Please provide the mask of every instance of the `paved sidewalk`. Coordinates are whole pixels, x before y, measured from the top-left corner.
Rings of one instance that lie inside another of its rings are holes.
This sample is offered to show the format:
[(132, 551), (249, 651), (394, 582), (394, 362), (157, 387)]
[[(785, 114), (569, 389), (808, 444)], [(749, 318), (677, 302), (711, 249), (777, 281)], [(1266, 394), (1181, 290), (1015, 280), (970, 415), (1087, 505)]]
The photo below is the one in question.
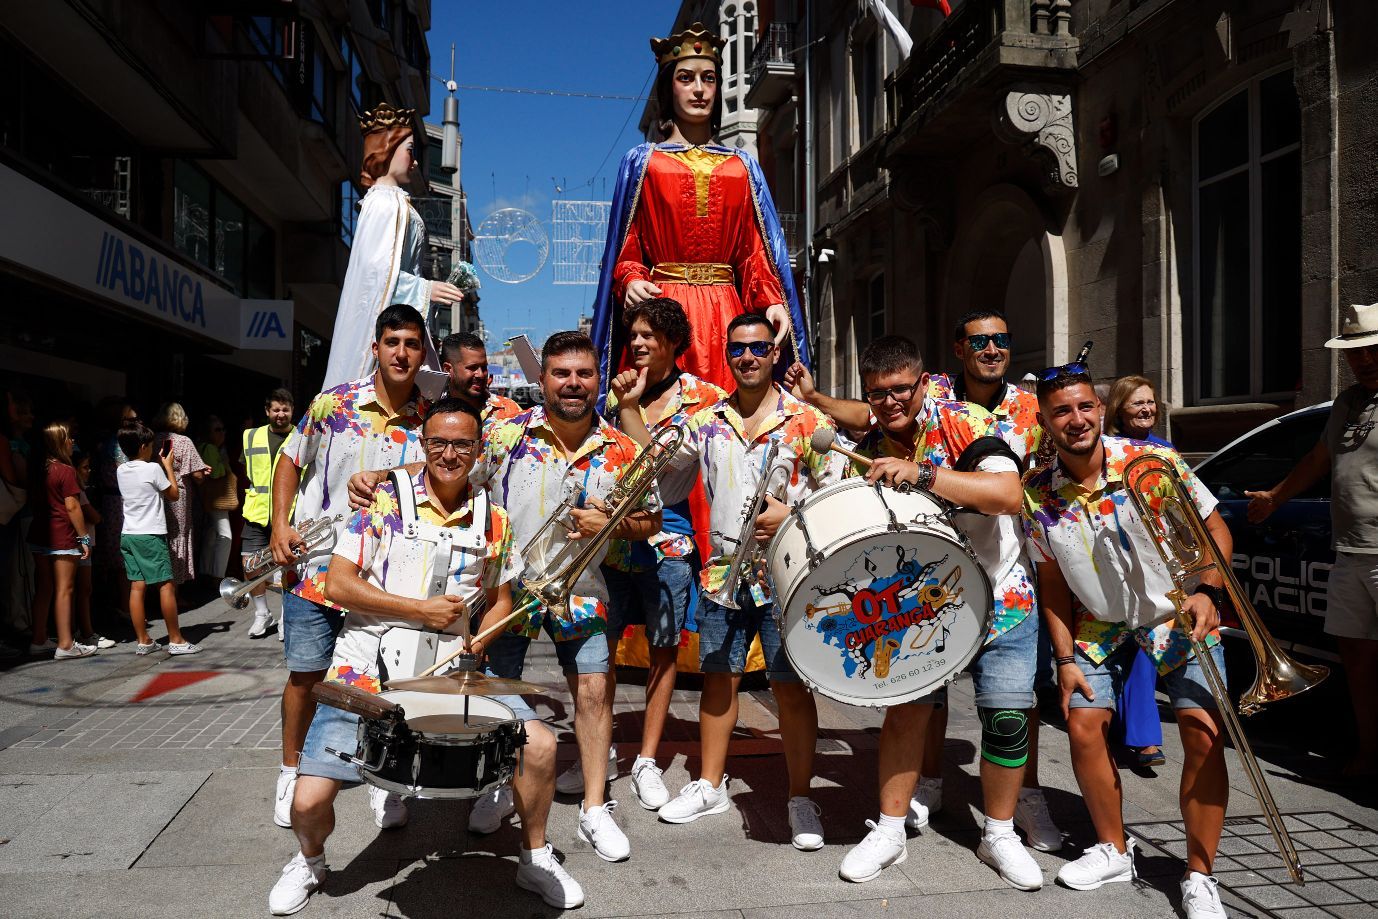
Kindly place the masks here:
[[(293, 836), (270, 821), (278, 753), (278, 698), (285, 675), (276, 638), (247, 639), (247, 616), (215, 603), (183, 616), (184, 629), (208, 650), (191, 658), (135, 657), (132, 641), (85, 661), (33, 661), (0, 672), (0, 883), (6, 916), (261, 916), (280, 868), (296, 850)], [(770, 696), (764, 689), (743, 696), (741, 723), (729, 762), (734, 807), (726, 814), (680, 827), (663, 824), (637, 805), (625, 772), (637, 752), (641, 685), (619, 686), (616, 732), (623, 775), (612, 784), (618, 816), (634, 847), (630, 862), (608, 865), (576, 838), (577, 800), (560, 798), (551, 814), (551, 840), (588, 893), (584, 916), (914, 916), (1175, 917), (1184, 843), (1176, 807), (1180, 748), (1172, 725), (1165, 725), (1168, 765), (1153, 778), (1124, 771), (1126, 820), (1141, 840), (1140, 882), (1082, 894), (1051, 884), (1057, 868), (1095, 840), (1071, 772), (1065, 732), (1047, 727), (1040, 734), (1041, 775), (1053, 813), (1069, 839), (1062, 853), (1036, 855), (1049, 884), (1036, 894), (1013, 891), (973, 856), (980, 828), (976, 722), (967, 679), (954, 686), (943, 810), (924, 833), (909, 840), (909, 860), (862, 886), (840, 881), (836, 867), (877, 811), (875, 769), (880, 712), (819, 700), (821, 730), (814, 787), (829, 843), (822, 851), (801, 854), (789, 846), (782, 759)], [(387, 833), (374, 829), (362, 788), (343, 793), (327, 855), (333, 873), (302, 914), (306, 917), (548, 916), (557, 913), (513, 884), (519, 835), (511, 825), (486, 838), (466, 833), (466, 802), (412, 802), (410, 825)], [(1378, 918), (1378, 814), (1371, 798), (1354, 800), (1299, 779), (1291, 769), (1317, 770), (1294, 731), (1308, 729), (1302, 716), (1299, 726), (1265, 728), (1257, 748), (1310, 874), (1302, 889), (1281, 883), (1286, 875), (1231, 751), (1231, 823), (1217, 867), (1231, 916)], [(695, 759), (697, 693), (677, 690), (661, 758), (672, 792), (688, 781)], [(562, 769), (574, 756), (569, 696), (554, 691), (535, 704), (560, 733)], [(556, 687), (561, 684), (548, 643), (534, 644), (527, 677)]]

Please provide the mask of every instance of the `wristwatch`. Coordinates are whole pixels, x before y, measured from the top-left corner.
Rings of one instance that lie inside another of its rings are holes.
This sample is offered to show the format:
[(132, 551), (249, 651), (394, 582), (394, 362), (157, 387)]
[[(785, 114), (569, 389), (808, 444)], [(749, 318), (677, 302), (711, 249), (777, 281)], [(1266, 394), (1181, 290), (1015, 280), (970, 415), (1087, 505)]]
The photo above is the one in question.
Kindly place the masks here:
[(924, 491), (931, 491), (932, 486), (936, 478), (936, 466), (931, 462), (924, 462), (919, 464), (916, 485), (915, 487)]
[(1225, 600), (1225, 593), (1222, 588), (1203, 583), (1196, 586), (1192, 594), (1199, 594), (1208, 596), (1211, 600), (1214, 606), (1218, 609), (1223, 607)]

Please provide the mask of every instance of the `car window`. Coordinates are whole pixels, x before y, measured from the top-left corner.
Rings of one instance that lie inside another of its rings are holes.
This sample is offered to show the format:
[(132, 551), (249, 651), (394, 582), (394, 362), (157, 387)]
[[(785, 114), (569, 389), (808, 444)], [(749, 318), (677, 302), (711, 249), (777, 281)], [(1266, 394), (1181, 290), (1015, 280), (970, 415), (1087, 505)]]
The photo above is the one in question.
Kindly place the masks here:
[[(1285, 420), (1278, 424), (1255, 432), (1234, 447), (1202, 464), (1198, 471), (1200, 480), (1220, 499), (1243, 499), (1244, 492), (1268, 489), (1282, 481), (1303, 456), (1312, 449), (1322, 436), (1328, 415), (1327, 411), (1316, 411)], [(1297, 497), (1303, 499), (1325, 499), (1330, 495), (1330, 477), (1326, 475), (1310, 489)]]

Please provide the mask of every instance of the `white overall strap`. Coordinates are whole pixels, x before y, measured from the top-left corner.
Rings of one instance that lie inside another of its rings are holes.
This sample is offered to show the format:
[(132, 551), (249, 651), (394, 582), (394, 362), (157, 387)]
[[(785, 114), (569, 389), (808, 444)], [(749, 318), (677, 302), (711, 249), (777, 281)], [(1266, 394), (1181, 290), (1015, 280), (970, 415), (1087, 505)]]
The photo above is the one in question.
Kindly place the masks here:
[(453, 534), (454, 544), (458, 547), (475, 552), (480, 552), (486, 548), (488, 541), (487, 531), (489, 523), (488, 499), (486, 489), (472, 488), (470, 524), (465, 527), (455, 527)]
[(396, 491), (399, 513), (402, 523), (402, 533), (405, 538), (414, 539), (418, 536), (417, 522), (418, 524), (414, 487), (414, 483), (406, 468), (397, 468), (390, 471), (389, 476), (393, 483)]

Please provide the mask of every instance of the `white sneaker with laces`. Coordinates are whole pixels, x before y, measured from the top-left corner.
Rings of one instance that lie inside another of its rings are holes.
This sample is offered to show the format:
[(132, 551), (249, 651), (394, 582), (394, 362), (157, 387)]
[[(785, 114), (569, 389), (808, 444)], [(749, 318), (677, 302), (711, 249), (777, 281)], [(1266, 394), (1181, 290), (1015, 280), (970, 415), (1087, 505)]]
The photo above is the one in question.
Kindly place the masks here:
[(633, 790), (640, 805), (647, 810), (657, 810), (671, 799), (662, 777), (663, 773), (652, 759), (638, 756), (634, 762), (631, 772)]
[(97, 653), (96, 646), (83, 644), (74, 641), (71, 647), (66, 649), (59, 647), (55, 650), (54, 655), (55, 660), (80, 658), (93, 655)]
[(839, 875), (842, 879), (857, 883), (864, 883), (877, 877), (885, 868), (904, 862), (907, 858), (906, 840), (902, 832), (878, 826), (876, 822), (868, 819), (865, 823), (871, 830), (863, 840), (846, 854), (839, 868)]
[(272, 617), (270, 613), (265, 612), (263, 613), (256, 613), (253, 621), (248, 631), (248, 637), (253, 638), (261, 638), (265, 636), (272, 623)]
[(1218, 883), (1216, 877), (1196, 872), (1191, 872), (1181, 882), (1181, 889), (1183, 906), (1187, 919), (1226, 919), (1227, 915), (1219, 898), (1217, 887)]
[(282, 870), (281, 875), (269, 894), (270, 914), (277, 916), (291, 915), (305, 907), (312, 893), (318, 889), (327, 872), (323, 859), (309, 861), (299, 851)]
[[(576, 750), (576, 757), (572, 765), (556, 778), (556, 792), (560, 794), (584, 794), (585, 784), (581, 760)], [(606, 781), (610, 782), (617, 777), (617, 755), (615, 746), (611, 746), (609, 750)]]
[(942, 810), (942, 780), (922, 778), (916, 785), (910, 802), (909, 813), (906, 817), (906, 825), (913, 830), (921, 830), (927, 827), (930, 817)]
[(200, 653), (203, 649), (199, 646), (190, 642), (184, 642), (182, 643), (167, 643), (166, 650), (172, 655), (190, 655)]
[(1062, 866), (1056, 879), (1069, 888), (1079, 890), (1095, 890), (1107, 883), (1128, 882), (1134, 878), (1134, 844), (1132, 839), (1126, 839), (1126, 852), (1120, 854), (1111, 843), (1100, 843), (1086, 850), (1081, 857)]
[(788, 804), (788, 819), (791, 830), (793, 847), (801, 851), (816, 851), (824, 846), (823, 829), (820, 819), (821, 807), (810, 798), (800, 796), (790, 797)]
[(976, 853), (979, 859), (993, 868), (1006, 883), (1019, 890), (1032, 891), (1040, 889), (1043, 885), (1043, 873), (1016, 834), (1008, 833), (997, 836), (983, 836)]
[(491, 834), (501, 827), (503, 821), (515, 812), (515, 803), (511, 785), (502, 785), (497, 789), (476, 800), (473, 805), (468, 821), (469, 831), (482, 835)]
[(658, 815), (662, 821), (675, 824), (682, 824), (692, 822), (702, 817), (723, 813), (730, 808), (730, 797), (728, 791), (728, 776), (724, 774), (720, 783), (716, 788), (705, 779), (699, 779), (684, 786), (676, 797), (660, 808)]
[(521, 856), (515, 882), (521, 888), (538, 893), (549, 906), (559, 909), (574, 909), (584, 904), (584, 893), (582, 887), (568, 873), (554, 855), (551, 847), (548, 843), (544, 848), (532, 851), (529, 862), (525, 860), (525, 855)]
[(371, 808), (374, 816), (375, 825), (381, 829), (399, 828), (406, 825), (409, 819), (409, 814), (404, 800), (401, 796), (376, 787), (370, 786), (369, 791)]
[(81, 639), (82, 643), (96, 647), (99, 650), (106, 650), (115, 647), (116, 642), (113, 640), (95, 633)]
[(1043, 791), (1039, 789), (1021, 789), (1013, 818), (1016, 826), (1025, 833), (1029, 847), (1046, 852), (1056, 852), (1062, 848), (1063, 840), (1061, 831), (1052, 820)]
[(609, 800), (605, 804), (585, 810), (581, 802), (577, 831), (580, 838), (592, 845), (597, 855), (606, 861), (615, 862), (626, 860), (630, 855), (630, 844), (625, 834), (615, 821), (612, 815), (617, 806), (616, 800)]
[(274, 809), (274, 822), (278, 827), (291, 828), (291, 814), (292, 806), (298, 774), (296, 768), (289, 771), (280, 771), (277, 779)]

